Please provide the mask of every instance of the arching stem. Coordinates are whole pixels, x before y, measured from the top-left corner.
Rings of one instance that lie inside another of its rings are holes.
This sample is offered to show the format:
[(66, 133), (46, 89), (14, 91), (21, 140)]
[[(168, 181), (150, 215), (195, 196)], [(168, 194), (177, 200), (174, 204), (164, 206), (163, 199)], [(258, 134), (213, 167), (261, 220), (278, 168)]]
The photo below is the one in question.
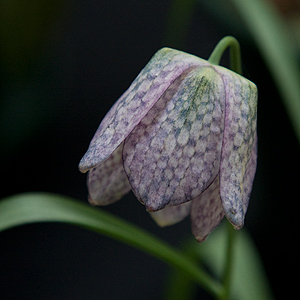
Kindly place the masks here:
[(241, 56), (240, 51), (240, 46), (238, 42), (234, 37), (230, 36), (227, 36), (222, 39), (219, 42), (213, 51), (208, 60), (211, 64), (219, 65), (222, 56), (225, 50), (229, 47), (230, 49), (230, 69), (239, 74), (242, 74)]

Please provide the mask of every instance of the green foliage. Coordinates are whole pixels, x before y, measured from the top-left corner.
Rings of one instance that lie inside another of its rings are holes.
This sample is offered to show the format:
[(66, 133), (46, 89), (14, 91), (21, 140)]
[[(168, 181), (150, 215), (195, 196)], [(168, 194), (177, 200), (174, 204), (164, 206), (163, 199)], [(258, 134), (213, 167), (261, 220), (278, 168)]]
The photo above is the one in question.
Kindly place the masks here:
[[(230, 299), (257, 300), (271, 300), (273, 297), (263, 269), (261, 261), (255, 246), (250, 236), (245, 229), (235, 233), (235, 243), (233, 249), (232, 284), (230, 289), (232, 296)], [(227, 258), (225, 250), (228, 241), (227, 236), (226, 227), (224, 221), (209, 237), (203, 244), (196, 244), (192, 241), (188, 242), (184, 247), (187, 254), (192, 258), (198, 260), (198, 264), (205, 265), (213, 274), (217, 278), (222, 278)], [(169, 282), (166, 299), (178, 300), (191, 299), (190, 296), (195, 294), (195, 287), (190, 280), (187, 280), (183, 273), (172, 272)]]
[(193, 261), (179, 250), (174, 248), (143, 230), (125, 221), (99, 209), (94, 208), (88, 205), (67, 197), (60, 195), (41, 193), (29, 193), (12, 196), (0, 201), (0, 231), (26, 224), (37, 222), (61, 222), (85, 228), (105, 235), (125, 243), (143, 251), (159, 259), (180, 270), (193, 281), (197, 283), (213, 295), (219, 295), (222, 287), (203, 271), (196, 266)]
[(296, 41), (292, 36), (289, 27), (283, 18), (273, 5), (268, 0), (229, 0), (225, 1), (221, 0), (216, 0), (208, 1), (198, 0), (199, 5), (204, 6), (211, 10), (214, 15), (233, 28), (238, 28), (237, 33), (245, 37), (251, 36), (267, 66), (277, 86), (299, 142), (300, 142), (300, 75), (299, 52)]
[[(175, 273), (170, 282), (167, 298), (175, 300), (186, 299), (187, 295), (192, 296), (195, 290), (196, 283), (218, 299), (222, 299), (223, 289), (219, 281), (214, 279), (199, 267), (199, 262), (206, 265), (219, 279), (226, 265), (226, 256), (225, 250), (227, 239), (226, 229), (222, 226), (211, 235), (205, 243), (199, 244), (194, 240), (185, 246), (186, 251), (184, 252), (171, 246), (139, 228), (108, 213), (67, 197), (59, 195), (42, 193), (28, 193), (8, 197), (0, 201), (0, 231), (26, 224), (38, 222), (61, 222), (85, 228), (113, 238), (139, 249), (159, 259), (176, 268), (178, 273)], [(259, 258), (254, 246), (246, 232), (242, 230), (237, 234), (234, 252), (232, 292), (240, 299), (262, 299), (266, 300), (272, 299), (267, 282), (266, 282)]]

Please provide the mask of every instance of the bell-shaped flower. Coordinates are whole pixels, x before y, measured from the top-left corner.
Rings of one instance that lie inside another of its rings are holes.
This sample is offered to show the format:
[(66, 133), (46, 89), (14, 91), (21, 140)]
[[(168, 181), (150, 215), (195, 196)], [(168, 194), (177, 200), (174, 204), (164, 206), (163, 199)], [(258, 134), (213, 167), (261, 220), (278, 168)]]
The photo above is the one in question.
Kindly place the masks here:
[(257, 88), (253, 83), (234, 72), (192, 55), (168, 48), (163, 48), (157, 52), (133, 82), (129, 88), (113, 106), (102, 121), (91, 142), (88, 150), (80, 162), (79, 169), (83, 172), (89, 171), (88, 178), (89, 202), (95, 205), (107, 205), (120, 199), (123, 195), (132, 190), (139, 201), (144, 204), (156, 222), (162, 226), (173, 224), (181, 220), (190, 214), (193, 233), (198, 241), (203, 241), (207, 236), (220, 222), (225, 215), (237, 230), (243, 226), (256, 168), (257, 148), (256, 134)]

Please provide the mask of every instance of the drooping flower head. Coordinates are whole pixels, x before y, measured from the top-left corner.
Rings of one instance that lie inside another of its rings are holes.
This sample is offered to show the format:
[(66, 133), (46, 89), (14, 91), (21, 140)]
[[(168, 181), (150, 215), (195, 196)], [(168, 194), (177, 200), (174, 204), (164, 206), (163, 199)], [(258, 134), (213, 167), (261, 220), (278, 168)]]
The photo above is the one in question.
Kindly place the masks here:
[(192, 231), (198, 241), (203, 241), (207, 236), (220, 222), (225, 215), (237, 230), (243, 225), (256, 168), (257, 149), (256, 132), (257, 90), (253, 83), (234, 72), (220, 66), (210, 64), (208, 61), (186, 53), (168, 48), (163, 48), (157, 52), (133, 82), (129, 88), (113, 106), (102, 121), (91, 142), (88, 150), (79, 164), (80, 171), (85, 172), (89, 171), (88, 176), (89, 202), (95, 205), (107, 205), (120, 199), (123, 195), (132, 190), (139, 201), (144, 204), (156, 222), (162, 226), (173, 224), (191, 214)]

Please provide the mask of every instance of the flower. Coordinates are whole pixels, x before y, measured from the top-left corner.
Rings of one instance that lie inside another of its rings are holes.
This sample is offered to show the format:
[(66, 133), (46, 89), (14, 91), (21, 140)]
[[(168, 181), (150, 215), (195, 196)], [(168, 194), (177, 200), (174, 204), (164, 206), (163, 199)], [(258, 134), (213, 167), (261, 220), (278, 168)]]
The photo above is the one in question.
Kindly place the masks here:
[(256, 129), (257, 91), (255, 84), (234, 72), (220, 66), (210, 64), (208, 61), (186, 53), (168, 48), (163, 48), (156, 53), (127, 90), (113, 106), (102, 121), (91, 142), (88, 150), (80, 162), (79, 167), (81, 172), (89, 171), (88, 178), (89, 202), (95, 205), (107, 205), (120, 199), (123, 195), (132, 190), (139, 201), (144, 204), (155, 221), (162, 226), (174, 224), (190, 214), (193, 234), (199, 242), (203, 241), (214, 228), (218, 225), (225, 215), (237, 230), (243, 226), (256, 169), (257, 147)]

